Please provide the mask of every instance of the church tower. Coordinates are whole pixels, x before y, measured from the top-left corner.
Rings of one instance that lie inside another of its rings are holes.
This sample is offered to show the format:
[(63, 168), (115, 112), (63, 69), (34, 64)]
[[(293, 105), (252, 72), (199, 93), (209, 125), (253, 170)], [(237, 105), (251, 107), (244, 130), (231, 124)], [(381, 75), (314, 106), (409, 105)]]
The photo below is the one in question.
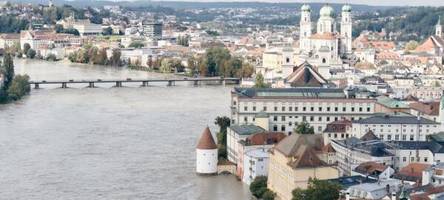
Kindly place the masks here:
[(304, 4), (301, 8), (300, 30), (300, 38), (299, 43), (301, 52), (305, 53), (307, 55), (310, 50), (310, 38), (312, 34), (311, 12), (311, 8), (308, 4)]
[(442, 33), (443, 31), (441, 23), (441, 17), (439, 16), (438, 22), (436, 26), (436, 31), (435, 35), (442, 38), (443, 37), (443, 33)]
[(352, 10), (350, 5), (346, 4), (342, 8), (341, 31), (341, 54), (350, 54), (352, 51), (352, 21), (351, 12)]
[(334, 18), (334, 9), (328, 4), (327, 4), (321, 8), (320, 11), (320, 17), (317, 24), (317, 32), (318, 34), (331, 33), (335, 33), (336, 31), (336, 24)]

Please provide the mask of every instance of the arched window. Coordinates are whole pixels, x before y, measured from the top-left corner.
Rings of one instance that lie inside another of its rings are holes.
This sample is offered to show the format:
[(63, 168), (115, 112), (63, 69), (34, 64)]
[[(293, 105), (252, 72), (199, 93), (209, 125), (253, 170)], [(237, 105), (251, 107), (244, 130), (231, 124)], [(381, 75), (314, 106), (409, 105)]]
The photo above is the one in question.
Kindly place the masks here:
[(324, 63), (326, 63), (326, 59), (324, 57), (322, 60), (322, 63), (326, 64)]

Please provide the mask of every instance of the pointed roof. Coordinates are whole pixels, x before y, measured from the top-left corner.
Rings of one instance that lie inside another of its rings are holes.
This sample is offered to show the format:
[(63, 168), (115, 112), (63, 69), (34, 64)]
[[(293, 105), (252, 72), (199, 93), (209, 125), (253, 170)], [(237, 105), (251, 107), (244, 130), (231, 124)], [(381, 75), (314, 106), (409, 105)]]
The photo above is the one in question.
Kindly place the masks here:
[(287, 77), (287, 82), (293, 87), (321, 87), (328, 82), (315, 70), (313, 68), (308, 62), (305, 62), (299, 66), (298, 67), (294, 72)]
[(215, 143), (212, 135), (210, 131), (209, 127), (206, 127), (201, 136), (201, 138), (200, 138), (196, 148), (199, 149), (217, 149), (217, 145)]
[(293, 168), (298, 168), (313, 167), (326, 166), (327, 164), (318, 157), (316, 153), (321, 153), (323, 149), (323, 140), (322, 135), (306, 134), (293, 134), (286, 137), (273, 148), (281, 153), (285, 156), (291, 158), (290, 162), (287, 164)]
[(417, 52), (426, 52), (433, 51), (437, 48), (444, 48), (444, 40), (441, 38), (437, 36), (430, 36), (425, 42), (418, 46), (415, 50)]
[(379, 138), (374, 134), (372, 130), (369, 130), (365, 135), (360, 138), (360, 140), (365, 141), (375, 140), (379, 140)]

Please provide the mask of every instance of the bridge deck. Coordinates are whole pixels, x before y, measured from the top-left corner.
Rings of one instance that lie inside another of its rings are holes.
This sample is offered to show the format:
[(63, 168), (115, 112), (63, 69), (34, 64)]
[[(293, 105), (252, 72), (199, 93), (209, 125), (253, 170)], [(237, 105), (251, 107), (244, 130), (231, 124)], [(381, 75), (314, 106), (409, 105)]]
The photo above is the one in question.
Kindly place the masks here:
[(28, 83), (33, 84), (57, 84), (68, 83), (72, 84), (85, 83), (113, 83), (120, 82), (124, 83), (137, 82), (190, 82), (197, 81), (201, 82), (220, 81), (230, 81), (237, 82), (241, 80), (238, 78), (185, 78), (179, 79), (181, 78), (176, 78), (174, 79), (134, 79), (112, 80), (104, 80), (100, 79), (92, 80), (67, 80), (47, 81), (43, 80), (39, 81), (31, 81)]

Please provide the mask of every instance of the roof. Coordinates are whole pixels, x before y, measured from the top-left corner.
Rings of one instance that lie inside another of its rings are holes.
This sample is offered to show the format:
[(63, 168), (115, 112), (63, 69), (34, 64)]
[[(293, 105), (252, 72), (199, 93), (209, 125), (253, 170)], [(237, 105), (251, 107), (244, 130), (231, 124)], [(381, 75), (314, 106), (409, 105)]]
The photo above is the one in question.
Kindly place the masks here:
[(423, 187), (422, 187), (417, 191), (413, 191), (416, 193), (411, 194), (410, 197), (411, 200), (430, 200), (433, 199), (428, 196), (430, 195), (442, 193), (444, 192), (444, 186), (436, 186), (428, 185)]
[(359, 139), (363, 141), (379, 140), (379, 138), (374, 134), (372, 130), (370, 130)]
[(257, 133), (263, 132), (266, 130), (258, 126), (250, 124), (247, 125), (233, 125), (229, 127), (232, 130), (237, 134), (242, 135), (251, 135)]
[(432, 165), (427, 164), (417, 163), (410, 163), (410, 164), (400, 169), (394, 176), (396, 178), (402, 180), (404, 180), (416, 182), (421, 182), (422, 178), (422, 171), (423, 171), (431, 166)]
[(365, 183), (373, 183), (377, 182), (377, 180), (368, 178), (369, 177), (365, 177), (358, 175), (356, 176), (350, 176), (340, 177), (336, 179), (329, 179), (328, 181), (335, 183), (337, 183), (341, 185), (343, 189), (345, 189), (355, 185), (357, 185)]
[(298, 87), (300, 88), (235, 88), (232, 92), (237, 94), (238, 96), (248, 98), (295, 98), (319, 99), (320, 98), (336, 98), (341, 99), (346, 98), (345, 94), (343, 89), (337, 88), (304, 88)]
[(424, 114), (436, 116), (440, 115), (439, 114), (439, 112), (440, 102), (415, 102), (410, 104), (410, 108)]
[(351, 137), (344, 140), (333, 140), (332, 143), (334, 143), (348, 149), (372, 156), (373, 157), (384, 157), (393, 156), (393, 154), (389, 150), (393, 148), (387, 145), (382, 141), (380, 140), (370, 140), (364, 141), (359, 139), (355, 137)]
[(313, 68), (308, 62), (304, 62), (304, 63), (300, 65), (297, 69), (286, 78), (292, 87), (321, 87), (328, 82), (325, 79), (315, 70)]
[(374, 161), (368, 161), (370, 162), (366, 162), (362, 163), (355, 168), (354, 171), (365, 175), (374, 175), (378, 176), (380, 174), (385, 170), (386, 170), (388, 166), (386, 166), (380, 163), (372, 162)]
[(377, 115), (354, 121), (353, 122), (353, 123), (364, 124), (440, 124), (438, 123), (433, 121), (422, 117), (417, 118), (419, 117), (408, 115), (409, 116), (393, 115)]
[(405, 103), (401, 101), (396, 100), (385, 96), (382, 96), (377, 98), (377, 103), (389, 108), (397, 108), (406, 109), (410, 107)]
[(317, 33), (311, 36), (310, 39), (321, 40), (333, 40), (337, 38), (338, 36), (335, 34), (327, 32), (323, 33)]
[(317, 152), (321, 152), (323, 145), (323, 140), (322, 135), (306, 134), (293, 134), (283, 139), (281, 142), (280, 142), (273, 148), (283, 154), (284, 156), (292, 158), (288, 165), (294, 168), (304, 168), (308, 167), (309, 168), (314, 167), (327, 166), (328, 165), (317, 156)]
[(444, 48), (444, 41), (443, 39), (436, 36), (431, 36), (422, 44), (418, 46), (415, 50), (417, 52), (434, 51), (436, 47), (437, 48)]
[(325, 145), (322, 149), (323, 152), (326, 153), (335, 153), (336, 151), (332, 146), (330, 142), (329, 144)]
[(352, 122), (346, 119), (342, 119), (344, 120), (334, 121), (332, 122), (327, 124), (325, 129), (324, 132), (333, 133), (345, 133), (348, 126), (349, 128), (352, 124)]
[(248, 145), (266, 145), (275, 144), (279, 142), (287, 136), (284, 133), (280, 132), (262, 132), (260, 133), (252, 134), (245, 139), (245, 144)]
[(212, 135), (210, 131), (209, 127), (206, 127), (203, 132), (201, 138), (200, 138), (196, 148), (199, 149), (217, 149), (217, 145), (215, 143)]

